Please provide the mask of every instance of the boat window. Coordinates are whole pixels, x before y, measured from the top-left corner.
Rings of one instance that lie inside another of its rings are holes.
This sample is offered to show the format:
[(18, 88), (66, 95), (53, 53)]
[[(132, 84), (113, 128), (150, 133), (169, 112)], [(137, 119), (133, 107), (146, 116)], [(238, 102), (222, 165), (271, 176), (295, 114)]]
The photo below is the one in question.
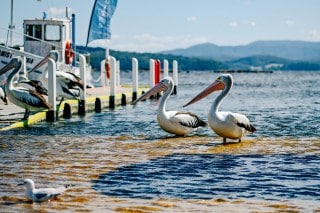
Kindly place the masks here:
[(33, 40), (42, 39), (42, 27), (41, 25), (37, 25), (27, 24), (26, 27), (26, 33), (24, 33), (28, 36), (26, 36), (26, 40), (32, 41)]
[(45, 25), (45, 40), (50, 41), (60, 41), (61, 39), (61, 30), (60, 25)]

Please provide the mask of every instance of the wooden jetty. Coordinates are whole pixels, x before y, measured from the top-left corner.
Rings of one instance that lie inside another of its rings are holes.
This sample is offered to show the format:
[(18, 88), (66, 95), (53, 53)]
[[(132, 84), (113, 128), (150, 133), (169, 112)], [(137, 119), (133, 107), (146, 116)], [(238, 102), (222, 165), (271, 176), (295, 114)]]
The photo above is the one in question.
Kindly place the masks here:
[[(87, 97), (85, 103), (85, 107), (81, 106), (81, 101), (77, 100), (69, 100), (63, 101), (59, 108), (57, 109), (56, 114), (56, 120), (63, 119), (67, 119), (77, 115), (82, 116), (87, 113), (94, 112), (100, 112), (104, 109), (117, 107), (115, 106), (123, 106), (130, 103), (133, 99), (133, 94), (131, 86), (122, 86), (117, 89), (117, 93), (115, 97), (114, 102), (110, 104), (110, 87), (102, 87), (87, 89)], [(0, 104), (0, 131), (9, 130), (17, 128), (29, 127), (30, 126), (37, 123), (47, 121), (49, 116), (47, 111), (38, 112), (34, 112), (30, 115), (28, 120), (22, 121), (21, 120), (24, 114), (24, 109), (23, 109), (10, 103), (7, 105)], [(138, 96), (150, 88), (147, 85), (139, 87)], [(114, 107), (110, 107), (113, 103)]]
[[(110, 56), (110, 69), (111, 73), (110, 80), (110, 85), (106, 86), (90, 88), (85, 87), (84, 91), (81, 95), (80, 100), (67, 100), (62, 102), (60, 106), (57, 105), (55, 83), (55, 74), (56, 66), (54, 61), (50, 59), (48, 65), (50, 82), (53, 82), (49, 88), (48, 102), (53, 106), (53, 110), (49, 111), (33, 112), (26, 121), (21, 121), (25, 110), (10, 103), (7, 105), (0, 103), (0, 131), (12, 130), (13, 129), (27, 127), (40, 122), (54, 122), (60, 119), (66, 119), (70, 118), (74, 115), (84, 116), (87, 112), (99, 112), (106, 108), (114, 109), (118, 106), (123, 106), (131, 102), (151, 87), (156, 84), (159, 79), (155, 80), (155, 76), (160, 76), (160, 69), (156, 69), (154, 60), (150, 58), (150, 85), (139, 85), (138, 80), (138, 63), (137, 59), (133, 58), (132, 61), (133, 85), (120, 85), (116, 83), (117, 79), (116, 74), (117, 72), (116, 59)], [(84, 56), (80, 55), (80, 75), (83, 81), (86, 82), (85, 72), (86, 62)], [(178, 85), (177, 81), (178, 73), (177, 62), (173, 61), (173, 76), (175, 83), (175, 89), (174, 94), (177, 90), (176, 86)], [(165, 59), (164, 64), (164, 76), (168, 76), (168, 63)]]

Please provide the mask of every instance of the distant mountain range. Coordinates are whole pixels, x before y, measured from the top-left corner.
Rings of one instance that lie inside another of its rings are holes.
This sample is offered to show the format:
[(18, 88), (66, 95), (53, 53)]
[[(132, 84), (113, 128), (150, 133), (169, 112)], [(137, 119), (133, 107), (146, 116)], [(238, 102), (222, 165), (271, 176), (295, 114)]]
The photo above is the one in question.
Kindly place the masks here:
[(222, 61), (228, 61), (246, 57), (256, 56), (258, 55), (273, 56), (286, 59), (304, 61), (320, 61), (320, 42), (291, 41), (257, 41), (247, 45), (231, 46), (220, 46), (210, 43), (205, 43), (192, 46), (188, 48), (171, 50), (160, 52), (163, 54), (168, 54), (184, 56), (192, 57), (209, 58)]
[[(290, 41), (257, 41), (247, 45), (235, 46), (220, 46), (210, 43), (205, 43), (192, 46), (188, 48), (164, 51), (157, 53), (141, 53), (114, 51), (109, 52), (121, 62), (121, 68), (127, 70), (131, 69), (131, 58), (135, 57), (140, 61), (139, 64), (143, 69), (148, 69), (150, 58), (159, 59), (178, 60), (180, 70), (253, 70), (257, 71), (266, 70), (320, 70), (320, 42)], [(85, 48), (80, 46), (77, 48), (90, 52), (92, 60), (91, 62), (94, 68), (99, 68), (100, 62), (105, 56), (104, 50), (100, 48)]]

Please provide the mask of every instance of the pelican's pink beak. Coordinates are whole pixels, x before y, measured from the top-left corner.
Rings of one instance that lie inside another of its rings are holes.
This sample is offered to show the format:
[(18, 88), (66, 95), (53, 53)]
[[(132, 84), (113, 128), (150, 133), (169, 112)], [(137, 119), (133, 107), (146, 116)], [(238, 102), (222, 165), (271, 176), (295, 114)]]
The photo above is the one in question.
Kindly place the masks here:
[(137, 99), (130, 104), (134, 105), (138, 102), (144, 100), (153, 95), (159, 92), (163, 91), (167, 89), (167, 86), (161, 82), (160, 82), (157, 84), (152, 88)]
[(52, 58), (50, 57), (52, 56), (48, 55), (42, 59), (39, 63), (34, 66), (36, 67), (31, 68), (33, 69), (28, 72), (28, 73), (32, 73), (33, 72), (42, 66), (46, 63), (48, 62), (49, 58)]
[(0, 76), (7, 72), (8, 71), (14, 68), (15, 68), (16, 65), (14, 61), (12, 59), (9, 63), (0, 70)]
[(223, 90), (225, 86), (222, 82), (218, 81), (214, 81), (214, 82), (201, 92), (195, 97), (193, 99), (183, 106), (184, 107), (185, 107), (194, 103), (209, 95), (211, 93), (215, 91)]

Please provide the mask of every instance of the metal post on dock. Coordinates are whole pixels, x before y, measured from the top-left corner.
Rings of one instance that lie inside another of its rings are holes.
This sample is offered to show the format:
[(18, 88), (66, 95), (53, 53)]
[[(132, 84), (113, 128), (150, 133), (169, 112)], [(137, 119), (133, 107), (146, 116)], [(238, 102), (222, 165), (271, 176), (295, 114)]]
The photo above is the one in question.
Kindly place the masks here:
[(109, 58), (110, 68), (110, 91), (109, 104), (109, 108), (113, 109), (115, 108), (115, 104), (116, 86), (116, 60), (115, 58), (110, 56)]
[(56, 113), (56, 64), (54, 60), (50, 58), (48, 60), (48, 101), (49, 103), (52, 107), (52, 109), (47, 112), (46, 120), (50, 122), (52, 122), (56, 121), (57, 118)]
[(164, 59), (163, 64), (164, 67), (163, 68), (164, 74), (163, 72), (164, 76), (164, 77), (168, 77), (169, 75), (169, 65), (168, 60)]
[(132, 58), (132, 68), (133, 84), (133, 88), (132, 101), (135, 101), (137, 99), (138, 95), (138, 87), (139, 83), (138, 74), (138, 60), (136, 58)]
[(85, 115), (86, 111), (86, 59), (84, 55), (80, 54), (79, 56), (80, 66), (80, 78), (81, 78), (84, 85), (83, 90), (80, 94), (80, 97), (78, 109), (78, 114), (81, 115)]
[(175, 59), (173, 62), (173, 75), (174, 87), (173, 94), (177, 94), (178, 78), (178, 63)]
[(72, 66), (76, 66), (76, 53), (77, 55), (76, 50), (76, 23), (75, 14), (72, 14), (72, 19), (71, 17), (72, 25), (72, 49), (74, 53), (74, 58), (72, 62)]

